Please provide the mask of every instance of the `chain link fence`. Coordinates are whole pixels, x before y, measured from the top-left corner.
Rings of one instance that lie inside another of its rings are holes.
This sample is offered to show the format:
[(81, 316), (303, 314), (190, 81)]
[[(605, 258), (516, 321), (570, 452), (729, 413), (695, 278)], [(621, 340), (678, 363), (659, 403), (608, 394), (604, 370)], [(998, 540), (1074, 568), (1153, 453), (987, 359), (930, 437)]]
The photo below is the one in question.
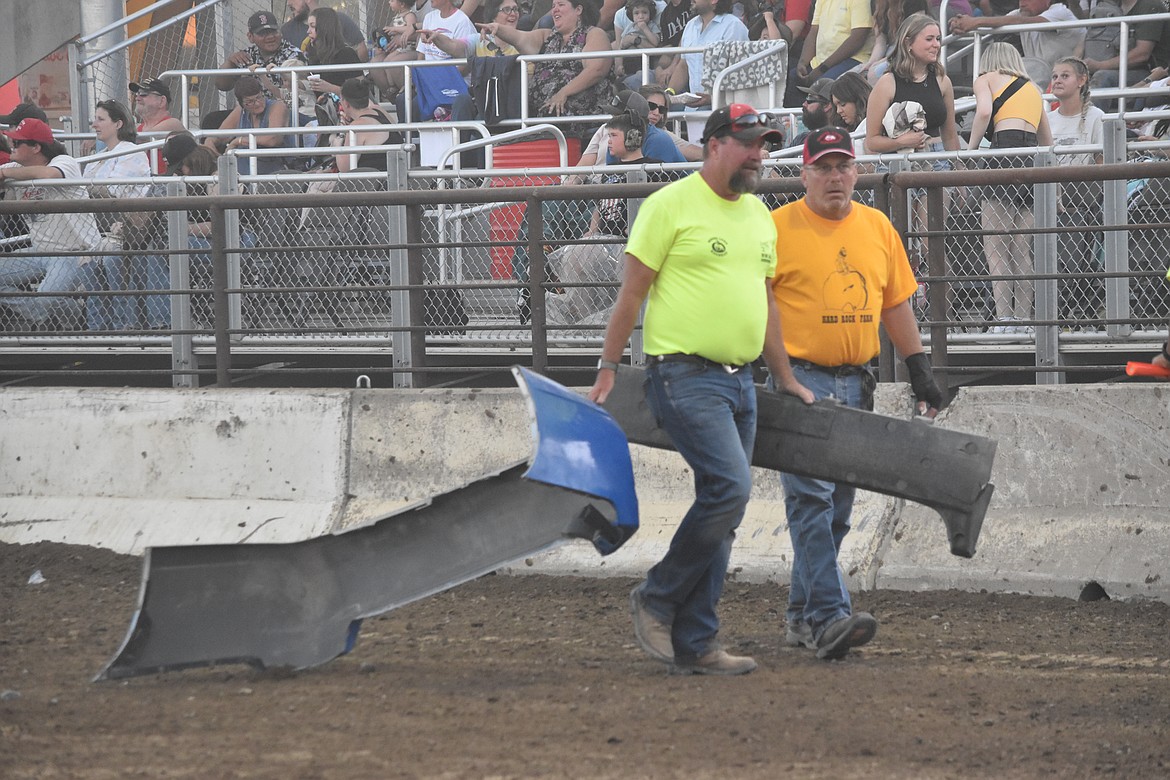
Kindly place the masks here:
[[(468, 350), (528, 349), (546, 356), (549, 349), (598, 348), (620, 283), (625, 230), (647, 192), (687, 171), (677, 166), (598, 169), (593, 183), (565, 187), (559, 178), (571, 168), (445, 172), (411, 170), (404, 150), (390, 170), (317, 177), (295, 173), (241, 178), (231, 155), (222, 158), (219, 177), (149, 180), (149, 198), (185, 197), (193, 205), (150, 208), (142, 199), (71, 204), (99, 212), (98, 225), (123, 224), (114, 245), (81, 253), (34, 253), (15, 230), (6, 245), (0, 267), (36, 271), (7, 280), (0, 292), (0, 344), (7, 350), (51, 340), (131, 350), (153, 334), (188, 338), (195, 347), (226, 335), (235, 345), (284, 343), (325, 348), (351, 343), (419, 360), (431, 347), (456, 346)], [(907, 241), (924, 288), (938, 285), (946, 305), (934, 314), (932, 294), (917, 295), (914, 303), (927, 335), (940, 323), (950, 343), (1015, 344), (1040, 352), (1042, 326), (1056, 325), (1061, 346), (1084, 336), (1122, 343), (1164, 334), (1168, 308), (1164, 275), (1170, 237), (1170, 203), (1164, 181), (1148, 164), (1130, 166), (1122, 181), (946, 186), (944, 233), (930, 232), (930, 186), (909, 187)], [(1036, 303), (1018, 311), (1020, 333), (998, 331), (995, 284), (1006, 279), (1027, 285)], [(770, 165), (760, 195), (772, 209), (801, 196), (798, 164)], [(988, 258), (988, 239), (1022, 236), (1027, 259), (1021, 267), (996, 274)], [(1013, 223), (989, 221), (988, 200), (1018, 196), (1031, 189), (1034, 229), (1020, 226), (1021, 203), (1012, 212)], [(889, 195), (883, 176), (867, 176), (857, 198), (880, 205)], [(75, 270), (66, 285), (46, 284), (45, 256)], [(52, 319), (25, 316), (31, 301), (57, 308)], [(41, 218), (10, 203), (0, 207), (5, 219)], [(211, 204), (230, 201), (218, 240)], [(1123, 212), (1111, 213), (1111, 188), (1122, 191)], [(944, 252), (942, 269), (924, 263), (937, 246)], [(216, 184), (220, 198), (190, 199)], [(216, 278), (216, 249), (224, 252), (224, 273)], [(1039, 167), (1030, 176), (1049, 176)]]

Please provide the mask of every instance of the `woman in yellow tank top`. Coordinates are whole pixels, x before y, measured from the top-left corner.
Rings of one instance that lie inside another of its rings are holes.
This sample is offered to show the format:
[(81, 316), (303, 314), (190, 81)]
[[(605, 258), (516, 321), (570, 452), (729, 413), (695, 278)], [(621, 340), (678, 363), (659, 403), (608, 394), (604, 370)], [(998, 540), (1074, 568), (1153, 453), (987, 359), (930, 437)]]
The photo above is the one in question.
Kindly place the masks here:
[[(1019, 322), (1032, 319), (1034, 297), (1032, 248), (1034, 220), (1031, 185), (983, 188), (981, 224), (984, 231), (984, 251), (990, 275), (1006, 277), (992, 282), (996, 322), (990, 329), (990, 333), (1026, 335), (1035, 331)], [(1051, 147), (1052, 138), (1040, 90), (1029, 80), (1019, 52), (1009, 44), (996, 42), (987, 47), (981, 60), (981, 74), (974, 83), (976, 110), (968, 146), (970, 150), (978, 149), (987, 133), (993, 149)], [(982, 158), (980, 168), (1032, 167), (1032, 155)]]

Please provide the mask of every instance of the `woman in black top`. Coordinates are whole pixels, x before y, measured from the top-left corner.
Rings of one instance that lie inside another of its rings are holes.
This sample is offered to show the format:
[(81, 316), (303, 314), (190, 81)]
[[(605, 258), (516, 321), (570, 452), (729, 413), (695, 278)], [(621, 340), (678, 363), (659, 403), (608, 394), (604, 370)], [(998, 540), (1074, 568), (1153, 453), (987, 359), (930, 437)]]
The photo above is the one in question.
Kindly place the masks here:
[[(939, 57), (942, 37), (937, 21), (924, 14), (913, 14), (905, 19), (896, 34), (896, 46), (890, 57), (890, 70), (878, 80), (869, 98), (867, 116), (871, 118), (867, 125), (866, 150), (874, 154), (892, 153), (905, 150), (922, 151), (956, 151), (961, 147), (955, 117), (953, 86)], [(912, 130), (894, 139), (883, 135), (883, 120), (892, 104), (913, 101), (922, 105), (926, 115), (926, 129), (920, 131)]]
[[(326, 6), (314, 10), (310, 13), (308, 21), (308, 36), (311, 41), (306, 50), (306, 57), (309, 65), (328, 65), (357, 64), (361, 62), (356, 51), (345, 44), (339, 20), (336, 12)], [(327, 93), (340, 95), (341, 85), (351, 78), (361, 78), (364, 74), (364, 70), (359, 69), (351, 71), (333, 71), (322, 74), (312, 74), (308, 80), (310, 88), (319, 95)]]
[[(378, 125), (388, 125), (393, 123), (389, 116), (376, 104), (370, 101), (370, 83), (364, 78), (347, 80), (342, 86), (340, 108), (343, 123), (352, 126), (375, 126), (372, 130), (355, 133), (355, 146), (376, 146), (404, 142), (400, 133), (377, 129)], [(352, 165), (352, 153), (335, 155), (336, 166), (339, 172), (347, 172), (355, 167), (372, 168), (382, 171), (387, 171), (387, 159), (385, 151), (362, 153), (357, 159), (357, 166)], [(348, 133), (334, 135), (337, 144), (346, 145)]]

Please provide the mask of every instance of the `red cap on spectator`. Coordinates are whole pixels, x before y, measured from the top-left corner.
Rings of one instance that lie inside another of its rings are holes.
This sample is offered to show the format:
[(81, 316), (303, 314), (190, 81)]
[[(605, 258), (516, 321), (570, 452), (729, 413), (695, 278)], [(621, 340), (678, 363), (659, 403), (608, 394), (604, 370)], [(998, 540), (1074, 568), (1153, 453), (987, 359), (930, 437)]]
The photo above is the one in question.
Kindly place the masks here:
[(55, 141), (51, 128), (45, 122), (34, 118), (27, 118), (22, 120), (16, 128), (12, 130), (5, 131), (5, 135), (15, 141), (32, 141), (48, 145)]

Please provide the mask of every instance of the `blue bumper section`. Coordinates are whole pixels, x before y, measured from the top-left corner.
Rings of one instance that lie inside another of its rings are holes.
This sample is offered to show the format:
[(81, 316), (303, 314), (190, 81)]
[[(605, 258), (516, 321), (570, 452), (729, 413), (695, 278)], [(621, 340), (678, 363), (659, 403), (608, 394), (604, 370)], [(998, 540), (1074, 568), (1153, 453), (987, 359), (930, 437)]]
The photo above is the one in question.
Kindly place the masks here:
[(606, 499), (616, 511), (616, 519), (603, 518), (595, 508), (581, 521), (584, 526), (577, 535), (590, 539), (602, 555), (609, 555), (638, 529), (638, 507), (628, 443), (622, 430), (608, 412), (561, 385), (522, 367), (513, 367), (513, 374), (528, 400), (533, 419), (536, 453), (525, 478)]

